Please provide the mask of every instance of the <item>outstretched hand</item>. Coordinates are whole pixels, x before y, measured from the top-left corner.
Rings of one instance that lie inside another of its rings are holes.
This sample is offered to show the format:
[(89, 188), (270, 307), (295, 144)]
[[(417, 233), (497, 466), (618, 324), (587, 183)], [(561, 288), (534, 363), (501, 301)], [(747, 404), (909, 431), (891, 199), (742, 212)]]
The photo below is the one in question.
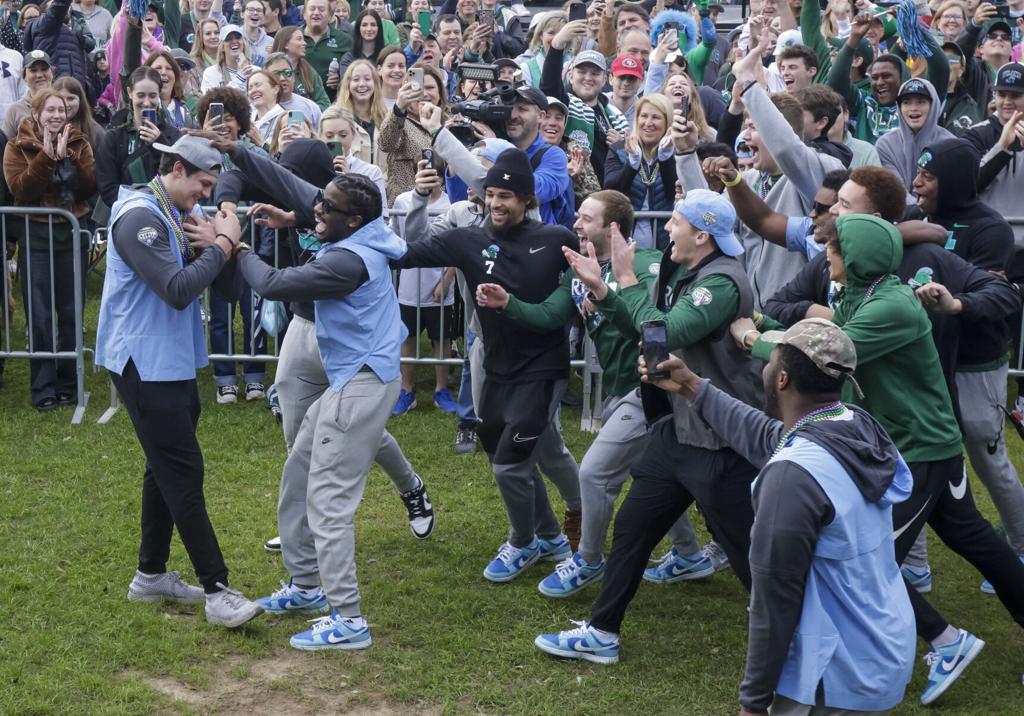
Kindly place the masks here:
[(619, 224), (612, 221), (609, 226), (609, 237), (612, 269), (621, 289), (639, 283), (634, 270), (634, 265), (636, 246), (634, 242), (630, 242), (622, 235)]
[(669, 377), (651, 380), (645, 358), (641, 351), (638, 361), (640, 377), (642, 382), (652, 384), (668, 392), (673, 392), (684, 396), (689, 399), (693, 398), (699, 386), (700, 377), (691, 370), (680, 357), (672, 356), (655, 366), (655, 370), (662, 374), (667, 373)]
[(574, 272), (581, 282), (589, 288), (599, 300), (607, 296), (608, 288), (603, 279), (601, 267), (593, 244), (587, 242), (588, 257), (566, 246), (562, 246), (563, 253)]
[(273, 205), (264, 203), (256, 203), (250, 207), (245, 215), (250, 218), (257, 215), (262, 215), (255, 219), (255, 223), (261, 226), (265, 226), (272, 229), (283, 229), (292, 227), (296, 225), (297, 219), (296, 215), (294, 211), (286, 211)]

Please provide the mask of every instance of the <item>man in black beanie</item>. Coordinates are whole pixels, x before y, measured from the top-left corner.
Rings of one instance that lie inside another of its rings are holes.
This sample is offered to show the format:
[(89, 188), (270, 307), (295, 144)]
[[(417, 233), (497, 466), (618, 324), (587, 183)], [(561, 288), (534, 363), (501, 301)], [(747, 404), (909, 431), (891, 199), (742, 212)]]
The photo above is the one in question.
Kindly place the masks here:
[[(486, 339), (483, 362), (485, 377), (478, 413), (481, 423), (478, 434), (488, 456), (509, 517), (511, 534), (483, 573), (492, 582), (509, 582), (537, 560), (561, 561), (572, 553), (548, 500), (545, 485), (536, 468), (538, 443), (561, 440), (554, 416), (568, 379), (569, 356), (565, 329), (535, 332), (503, 318), (498, 310), (481, 307), (476, 310)], [(453, 229), (435, 237), (411, 241), (404, 257), (392, 262), (392, 268), (455, 267), (463, 272), (469, 290), (475, 294), (480, 283), (497, 283), (526, 302), (541, 302), (558, 287), (561, 273), (568, 268), (561, 247), (579, 248), (577, 237), (563, 226), (544, 224), (527, 217), (527, 211), (537, 205), (532, 168), (527, 154), (516, 148), (503, 152), (486, 174), (484, 200), (489, 215), (484, 225)], [(568, 510), (579, 510), (578, 466), (559, 472), (559, 491), (566, 499)], [(567, 461), (573, 458), (562, 448)]]

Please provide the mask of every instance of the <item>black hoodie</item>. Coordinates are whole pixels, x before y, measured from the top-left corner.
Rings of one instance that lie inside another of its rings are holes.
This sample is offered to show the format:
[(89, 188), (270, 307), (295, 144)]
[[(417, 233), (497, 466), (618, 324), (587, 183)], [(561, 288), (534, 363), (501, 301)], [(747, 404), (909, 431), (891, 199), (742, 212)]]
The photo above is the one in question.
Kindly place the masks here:
[[(937, 223), (946, 228), (948, 237), (946, 248), (982, 270), (1006, 272), (1012, 258), (1014, 247), (1013, 231), (1001, 215), (978, 198), (979, 151), (966, 140), (955, 138), (938, 142), (926, 147), (922, 159), (924, 168), (938, 179), (937, 209), (927, 217), (930, 222)], [(1010, 332), (1005, 317), (999, 316), (989, 320), (979, 319), (963, 324), (958, 359), (958, 369), (996, 364), (1009, 350)]]
[[(711, 428), (726, 440), (735, 451), (761, 470), (753, 488), (755, 516), (751, 534), (750, 562), (753, 592), (746, 671), (740, 689), (740, 704), (751, 710), (766, 710), (770, 704), (795, 630), (799, 623), (806, 582), (820, 531), (834, 520), (835, 508), (812, 474), (790, 461), (777, 461), (766, 466), (783, 435), (783, 423), (715, 388), (705, 379), (692, 404)], [(862, 495), (872, 503), (880, 501), (892, 484), (901, 460), (898, 450), (880, 424), (865, 411), (855, 406), (848, 406), (853, 419), (816, 422), (801, 428), (798, 434), (822, 447), (843, 466)]]

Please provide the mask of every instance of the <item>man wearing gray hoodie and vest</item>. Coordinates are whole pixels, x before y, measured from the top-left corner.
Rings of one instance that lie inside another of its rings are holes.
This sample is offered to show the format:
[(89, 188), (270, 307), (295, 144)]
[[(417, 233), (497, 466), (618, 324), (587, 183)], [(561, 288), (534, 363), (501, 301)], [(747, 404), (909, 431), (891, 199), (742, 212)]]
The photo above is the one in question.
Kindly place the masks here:
[[(576, 629), (537, 636), (535, 646), (549, 654), (607, 664), (617, 663), (619, 656), (619, 631), (627, 608), (641, 582), (649, 554), (691, 503), (697, 502), (738, 578), (749, 589), (751, 576), (748, 561), (753, 514), (748, 490), (757, 471), (702, 420), (688, 401), (644, 385), (642, 392), (645, 416), (652, 425), (646, 450), (630, 471), (634, 480), (615, 520), (613, 540), (601, 592), (593, 606), (590, 620)], [(666, 227), (672, 241), (664, 256), (651, 291), (641, 285), (633, 269), (635, 246), (620, 239), (612, 241), (612, 267), (620, 290), (610, 291), (598, 260), (565, 251), (578, 278), (591, 290), (591, 300), (624, 331), (641, 332), (645, 321), (664, 321), (667, 350), (684, 353), (696, 370), (748, 405), (760, 404), (762, 397), (760, 372), (729, 337), (728, 324), (753, 309), (753, 296), (748, 278), (738, 258), (744, 250), (733, 230), (736, 212), (725, 197), (707, 190), (691, 190), (676, 207)]]
[(377, 185), (361, 174), (339, 174), (314, 201), (316, 219), (315, 234), (321, 245), (312, 261), (300, 266), (275, 270), (248, 251), (240, 256), (239, 267), (247, 282), (266, 299), (314, 301), (317, 339), (329, 387), (307, 410), (284, 470), (305, 469), (308, 475), (306, 498), (309, 527), (315, 542), (320, 578), (331, 613), (289, 640), (294, 649), (366, 649), (372, 644), (368, 625), (362, 614), (356, 579), (354, 519), (372, 463), (380, 447), (388, 417), (399, 392), (399, 347), (407, 332), (401, 322), (388, 261), (405, 253), (405, 242), (393, 233), (382, 219), (383, 200)]
[[(851, 380), (858, 361), (854, 343), (838, 326), (823, 318), (808, 318), (781, 332), (764, 334), (775, 347), (763, 372), (767, 414), (734, 398), (674, 358), (656, 367), (671, 374), (655, 384), (689, 399), (705, 421), (761, 470), (753, 484), (754, 520), (751, 535), (752, 588), (746, 672), (739, 693), (743, 716), (770, 712), (773, 716), (840, 715), (886, 712), (901, 703), (913, 669), (915, 649), (914, 616), (895, 558), (892, 519), (893, 504), (904, 502), (912, 494), (913, 476), (887, 432), (864, 409), (841, 402), (844, 381)], [(655, 366), (640, 365), (644, 378)]]

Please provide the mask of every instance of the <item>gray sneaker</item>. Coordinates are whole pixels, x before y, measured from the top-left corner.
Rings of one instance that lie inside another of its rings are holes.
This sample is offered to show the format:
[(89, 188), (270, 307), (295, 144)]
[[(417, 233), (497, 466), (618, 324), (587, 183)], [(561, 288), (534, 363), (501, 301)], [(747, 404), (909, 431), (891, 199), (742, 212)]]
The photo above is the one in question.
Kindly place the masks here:
[(711, 562), (715, 572), (730, 568), (729, 559), (724, 549), (715, 541), (712, 541), (703, 547), (702, 552)]
[(262, 607), (246, 598), (240, 592), (227, 588), (224, 584), (217, 583), (222, 590), (205, 596), (206, 601), (205, 610), (207, 622), (224, 626), (228, 628), (237, 628), (265, 611)]
[(166, 600), (184, 604), (196, 604), (204, 600), (204, 590), (190, 585), (184, 582), (177, 571), (167, 572), (156, 575), (147, 575), (137, 570), (128, 589), (128, 600), (139, 602), (157, 602)]

